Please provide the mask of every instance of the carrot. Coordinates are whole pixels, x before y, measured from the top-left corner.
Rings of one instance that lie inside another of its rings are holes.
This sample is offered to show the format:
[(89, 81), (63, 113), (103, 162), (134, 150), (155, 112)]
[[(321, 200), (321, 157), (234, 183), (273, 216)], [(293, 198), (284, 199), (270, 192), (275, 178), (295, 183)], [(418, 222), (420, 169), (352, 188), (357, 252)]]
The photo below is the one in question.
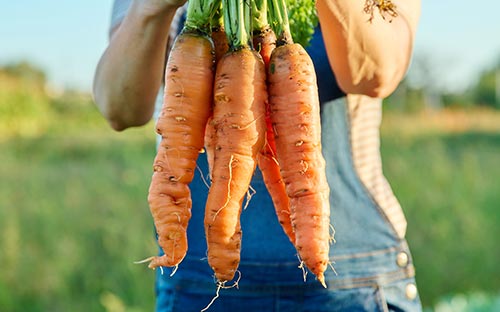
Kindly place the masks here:
[(212, 35), (212, 39), (214, 43), (215, 51), (215, 60), (216, 64), (229, 49), (228, 39), (225, 32), (222, 11), (222, 3), (221, 1), (219, 7), (213, 17), (211, 23)]
[(224, 28), (225, 27), (221, 26), (218, 28), (213, 29), (212, 36), (215, 46), (215, 54), (216, 64), (228, 50), (229, 49), (227, 40), (225, 34)]
[[(165, 254), (162, 256), (150, 258), (149, 268), (161, 266), (177, 266), (185, 256), (187, 249), (187, 238), (186, 233), (188, 222), (191, 216), (191, 196), (188, 184), (192, 181), (198, 155), (203, 146), (205, 128), (210, 112), (213, 87), (214, 68), (213, 43), (207, 33), (202, 32), (198, 26), (199, 15), (193, 14), (193, 7), (197, 1), (191, 0), (188, 9), (187, 20), (182, 32), (175, 40), (167, 62), (165, 77), (165, 90), (163, 106), (156, 125), (156, 130), (161, 136), (161, 140), (153, 166), (154, 170), (149, 190), (148, 200), (158, 236), (158, 242)], [(210, 5), (208, 1), (198, 0), (197, 4)]]
[(212, 176), (214, 164), (215, 152), (216, 137), (215, 128), (213, 122), (213, 113), (212, 111), (208, 119), (204, 137), (204, 144), (207, 161), (208, 165), (209, 175), (209, 180), (212, 181)]
[[(281, 177), (279, 164), (276, 158), (276, 148), (270, 113), (269, 101), (266, 101), (266, 142), (264, 147), (260, 152), (258, 156), (258, 165), (262, 173), (263, 179), (267, 189), (272, 199), (278, 219), (285, 233), (294, 245), (295, 240), (295, 235), (291, 223), (290, 214), (289, 199), (286, 192), (285, 185)], [(276, 45), (276, 37), (268, 22), (267, 15), (267, 1), (257, 0), (252, 2), (253, 18), (253, 44), (255, 48), (260, 54), (264, 62), (267, 73), (272, 52)]]
[(258, 156), (258, 165), (262, 173), (263, 179), (267, 189), (272, 199), (279, 222), (290, 241), (295, 245), (295, 234), (292, 226), (290, 214), (290, 200), (286, 191), (285, 184), (281, 176), (280, 167), (277, 158), (276, 146), (269, 109), (266, 112), (266, 143)]
[[(222, 1), (216, 1), (219, 2), (217, 10), (212, 18), (211, 25), (211, 36), (214, 43), (215, 59), (215, 67), (219, 61), (229, 49), (229, 47), (223, 23), (222, 8)], [(209, 171), (210, 180), (212, 180), (212, 174), (214, 161), (215, 139), (215, 129), (212, 121), (213, 119), (212, 112), (208, 122), (208, 126), (206, 127), (205, 138), (205, 148), (207, 159)]]
[(266, 66), (266, 71), (267, 71), (272, 51), (273, 51), (276, 46), (276, 38), (275, 34), (270, 26), (268, 22), (267, 13), (267, 0), (253, 0), (252, 3), (252, 11), (253, 43), (255, 50), (259, 52)]
[(291, 220), (295, 234), (295, 246), (301, 259), (308, 269), (314, 273), (322, 285), (326, 287), (324, 280), (324, 273), (329, 262), (330, 219), (329, 194), (329, 186), (326, 178), (325, 163), (321, 150), (321, 127), (319, 109), (319, 101), (314, 66), (308, 54), (301, 45), (293, 43), (289, 30), (288, 21), (284, 0), (272, 0), (271, 5), (271, 11), (276, 19), (280, 20), (275, 31), (279, 37), (276, 48), (272, 54), (268, 74), (269, 83), (268, 87), (272, 121), (276, 143), (277, 158), (281, 169), (281, 175), (285, 183), (287, 193), (290, 199)]
[(272, 51), (273, 51), (276, 46), (276, 37), (269, 25), (257, 31), (254, 31), (253, 40), (253, 44), (255, 48), (260, 54), (266, 66), (266, 71), (267, 71)]
[(264, 64), (259, 54), (250, 48), (247, 40), (251, 37), (245, 24), (238, 21), (240, 14), (248, 14), (249, 8), (241, 1), (225, 0), (225, 28), (231, 50), (222, 57), (217, 66), (214, 87), (214, 111), (212, 124), (215, 130), (215, 148), (212, 181), (207, 200), (205, 212), (205, 225), (208, 253), (208, 261), (220, 285), (233, 279), (239, 265), (242, 234), (240, 220), (243, 200), (248, 190), (251, 179), (256, 166), (256, 158), (264, 143), (265, 127), (264, 117), (265, 113), (264, 103), (267, 97)]

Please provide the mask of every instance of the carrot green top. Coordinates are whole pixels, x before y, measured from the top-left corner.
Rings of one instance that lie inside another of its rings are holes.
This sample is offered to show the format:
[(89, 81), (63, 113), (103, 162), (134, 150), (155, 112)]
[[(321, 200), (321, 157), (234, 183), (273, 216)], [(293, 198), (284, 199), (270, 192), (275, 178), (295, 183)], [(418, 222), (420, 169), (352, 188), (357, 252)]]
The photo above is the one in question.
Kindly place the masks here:
[(264, 29), (269, 26), (267, 12), (268, 11), (267, 0), (253, 0), (252, 3), (252, 30), (258, 32)]
[(229, 48), (231, 51), (235, 51), (244, 48), (252, 47), (251, 41), (252, 37), (251, 32), (251, 10), (249, 1), (241, 0), (223, 0), (223, 13), (225, 30), (228, 40)]
[(289, 25), (294, 42), (299, 43), (305, 47), (308, 46), (313, 35), (316, 27), (318, 24), (318, 18), (315, 4), (315, 0), (286, 0), (286, 6), (288, 13), (289, 21)]
[(290, 26), (289, 22), (287, 9), (285, 0), (269, 0), (269, 12), (271, 23), (271, 27), (275, 33), (277, 37), (277, 46), (294, 42), (291, 35)]
[(220, 2), (213, 0), (189, 0), (186, 15), (186, 20), (184, 26), (183, 31), (199, 32), (205, 35), (209, 35), (211, 30), (211, 24), (212, 18), (215, 13), (217, 9), (217, 4), (221, 5)]
[(224, 26), (223, 25), (224, 21), (223, 22), (222, 2), (222, 0), (213, 0), (215, 1), (214, 8), (214, 13), (211, 19), (211, 28), (214, 29), (219, 29)]

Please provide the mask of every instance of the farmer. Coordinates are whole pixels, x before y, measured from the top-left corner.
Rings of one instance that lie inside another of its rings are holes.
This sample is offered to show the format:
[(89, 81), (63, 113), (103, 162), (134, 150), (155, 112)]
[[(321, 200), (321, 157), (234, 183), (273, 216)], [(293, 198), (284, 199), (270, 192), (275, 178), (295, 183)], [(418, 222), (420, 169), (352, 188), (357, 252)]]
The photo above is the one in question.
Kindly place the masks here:
[[(415, 272), (405, 235), (407, 223), (400, 205), (383, 175), (381, 165), (379, 128), (381, 120), (382, 99), (392, 93), (407, 71), (420, 12), (420, 0), (371, 0), (380, 5), (395, 5), (382, 19), (376, 10), (372, 22), (364, 10), (365, 0), (316, 0), (321, 28), (317, 27), (307, 49), (316, 67), (321, 108), (323, 151), (327, 164), (327, 176), (330, 188), (331, 221), (336, 231), (336, 241), (330, 249), (330, 258), (334, 268), (325, 271), (326, 289), (310, 274), (304, 278), (295, 250), (278, 223), (273, 206), (258, 170), (251, 181), (256, 194), (241, 215), (243, 236), (238, 288), (220, 290), (219, 296), (210, 307), (210, 311), (420, 311), (421, 307), (414, 277)], [(162, 79), (168, 47), (182, 26), (185, 0), (116, 0), (113, 5), (109, 44), (97, 67), (94, 86), (94, 95), (98, 107), (113, 129), (118, 131), (146, 124), (161, 107)], [(214, 298), (216, 289), (212, 271), (207, 262), (203, 214), (208, 189), (198, 172), (190, 186), (193, 196), (192, 218), (188, 227), (189, 250), (175, 274), (156, 270), (156, 311), (200, 311)], [(205, 176), (208, 172), (205, 154), (200, 154), (198, 165)]]

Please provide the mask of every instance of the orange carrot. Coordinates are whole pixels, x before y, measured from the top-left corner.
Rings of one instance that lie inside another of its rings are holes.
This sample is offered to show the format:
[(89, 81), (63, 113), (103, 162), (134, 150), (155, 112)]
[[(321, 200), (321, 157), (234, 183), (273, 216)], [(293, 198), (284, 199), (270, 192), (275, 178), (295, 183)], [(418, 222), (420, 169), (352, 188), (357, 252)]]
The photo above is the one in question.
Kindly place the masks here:
[(263, 179), (267, 189), (272, 199), (278, 219), (285, 233), (293, 244), (295, 244), (295, 234), (292, 226), (290, 212), (290, 201), (286, 191), (285, 184), (281, 176), (279, 162), (278, 164), (276, 149), (276, 145), (270, 117), (269, 110), (266, 113), (266, 143), (258, 156), (258, 165), (262, 173)]
[(225, 34), (224, 27), (220, 25), (220, 26), (212, 28), (212, 38), (214, 43), (215, 49), (215, 56), (216, 64), (229, 49), (227, 38)]
[(239, 265), (241, 244), (241, 233), (240, 217), (243, 201), (248, 191), (255, 168), (257, 156), (265, 142), (265, 102), (267, 98), (266, 73), (262, 57), (249, 46), (250, 32), (246, 21), (249, 21), (250, 12), (248, 3), (231, 0), (223, 0), (224, 26), (230, 49), (218, 62), (215, 74), (213, 119), (209, 125), (213, 127), (211, 131), (215, 133), (212, 181), (207, 200), (205, 212), (205, 227), (208, 252), (208, 261), (218, 281), (219, 287), (228, 281), (233, 279)]
[(263, 28), (258, 30), (254, 30), (253, 40), (253, 44), (255, 48), (260, 54), (266, 66), (266, 72), (268, 69), (269, 63), (272, 52), (276, 46), (276, 36), (272, 30), (268, 25)]
[(233, 278), (239, 264), (241, 243), (241, 235), (240, 218), (242, 202), (248, 190), (249, 184), (256, 166), (256, 158), (264, 143), (265, 125), (264, 121), (265, 109), (264, 103), (267, 97), (264, 65), (259, 55), (255, 51), (245, 48), (237, 51), (228, 52), (220, 61), (216, 71), (214, 93), (214, 112), (212, 124), (215, 128), (216, 138), (214, 165), (211, 188), (208, 195), (205, 214), (206, 237), (208, 248), (208, 261), (215, 273), (216, 278), (221, 282), (229, 281)]
[(211, 32), (211, 36), (214, 43), (216, 65), (219, 60), (223, 57), (225, 53), (227, 53), (229, 49), (229, 45), (228, 41), (224, 27), (223, 10), (222, 5), (222, 0), (214, 0), (217, 4), (217, 9), (215, 10), (210, 22)]
[[(223, 8), (219, 8), (214, 16), (212, 20), (211, 33), (212, 40), (214, 44), (215, 58), (215, 67), (221, 58), (228, 52), (229, 48), (227, 37), (224, 30), (221, 9)], [(212, 179), (212, 175), (214, 160), (215, 138), (215, 129), (212, 123), (212, 112), (206, 128), (205, 139), (205, 150), (208, 164), (210, 180)]]
[(213, 112), (211, 112), (209, 119), (208, 117), (207, 125), (205, 130), (204, 143), (205, 151), (208, 165), (209, 175), (209, 180), (212, 181), (212, 176), (214, 163), (215, 151), (216, 136), (215, 129), (213, 122)]
[[(289, 199), (286, 192), (285, 185), (281, 177), (279, 165), (276, 156), (276, 148), (270, 113), (269, 101), (266, 100), (266, 143), (264, 147), (260, 152), (258, 156), (258, 165), (262, 173), (263, 179), (267, 189), (272, 199), (278, 219), (285, 233), (293, 244), (295, 243), (295, 235), (291, 223), (290, 214)], [(254, 17), (253, 44), (255, 48), (260, 54), (265, 64), (266, 71), (267, 73), (272, 52), (276, 45), (276, 36), (268, 24), (266, 16), (267, 10), (267, 1), (254, 1), (253, 6), (254, 12), (258, 12)]]
[(319, 104), (314, 67), (310, 58), (304, 49), (299, 44), (288, 44), (276, 48), (271, 58), (269, 74), (269, 89), (271, 114), (277, 150), (277, 156), (281, 169), (281, 175), (285, 183), (290, 202), (291, 220), (295, 233), (295, 245), (302, 260), (306, 265), (317, 277), (320, 282), (324, 284), (323, 272), (325, 271), (329, 261), (328, 253), (329, 249), (330, 227), (329, 187), (326, 179), (325, 168), (325, 161), (321, 152), (321, 137), (319, 111)]
[(185, 256), (187, 249), (186, 229), (191, 215), (191, 199), (188, 184), (192, 181), (198, 155), (203, 146), (205, 127), (209, 116), (212, 97), (214, 69), (213, 45), (210, 38), (205, 36), (188, 32), (184, 32), (177, 37), (170, 53), (166, 68), (165, 91), (163, 107), (156, 126), (157, 131), (162, 137), (154, 163), (154, 170), (149, 191), (148, 200), (158, 236), (158, 241), (165, 254), (160, 257), (153, 257), (149, 267), (154, 268), (158, 266), (177, 266)]
[(278, 36), (277, 46), (273, 51), (270, 62), (268, 74), (268, 85), (272, 125), (276, 142), (277, 157), (290, 201), (291, 222), (295, 233), (295, 246), (301, 259), (308, 269), (314, 273), (322, 285), (326, 287), (324, 280), (324, 273), (329, 262), (330, 221), (329, 188), (326, 176), (325, 163), (321, 150), (321, 126), (319, 108), (319, 100), (315, 72), (312, 60), (302, 46), (294, 43), (291, 39), (284, 0), (273, 0), (271, 10), (280, 20), (279, 27), (276, 32)]

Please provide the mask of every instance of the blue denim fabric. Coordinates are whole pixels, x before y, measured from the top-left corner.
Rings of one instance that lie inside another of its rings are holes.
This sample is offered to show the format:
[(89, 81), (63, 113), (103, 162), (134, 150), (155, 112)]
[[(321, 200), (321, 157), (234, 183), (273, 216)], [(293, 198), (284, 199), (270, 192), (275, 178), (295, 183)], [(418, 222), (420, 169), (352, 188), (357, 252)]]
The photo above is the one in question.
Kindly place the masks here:
[[(336, 243), (330, 247), (330, 255), (334, 269), (325, 271), (326, 289), (319, 284), (311, 273), (304, 275), (300, 268), (296, 252), (277, 221), (272, 203), (258, 169), (252, 181), (252, 187), (256, 192), (241, 216), (243, 235), (238, 287), (222, 290), (209, 311), (410, 311), (421, 311), (419, 298), (409, 299), (405, 298), (405, 290), (408, 284), (415, 283), (411, 255), (405, 240), (399, 239), (379, 208), (365, 189), (355, 172), (350, 152), (349, 121), (345, 97), (322, 104), (321, 109), (323, 152), (327, 162), (327, 176), (331, 189), (330, 201), (332, 209), (331, 221), (336, 230)], [(208, 173), (206, 159), (203, 153), (198, 161), (199, 169), (191, 185), (193, 205), (192, 216), (188, 229), (189, 248), (187, 255), (174, 275), (170, 277), (170, 269), (164, 268), (164, 274), (157, 270), (156, 294), (157, 298), (157, 311), (199, 311), (206, 306), (216, 294), (216, 287), (211, 270), (206, 259), (206, 247), (203, 222), (205, 201), (208, 189), (200, 172), (204, 175)], [(406, 253), (409, 262), (401, 266), (396, 260), (399, 253)]]
[(316, 76), (319, 78), (317, 80), (320, 103), (325, 103), (346, 95), (337, 85), (335, 75), (330, 66), (324, 66), (329, 63), (329, 61), (322, 35), (321, 27), (317, 26), (308, 47), (307, 45), (306, 50), (311, 58), (315, 67)]
[[(221, 289), (218, 297), (210, 307), (209, 311), (231, 311), (235, 310), (250, 311), (421, 311), (419, 298), (407, 299), (404, 291), (408, 284), (415, 283), (413, 276), (413, 267), (410, 262), (405, 268), (399, 268), (395, 261), (397, 253), (403, 250), (407, 251), (406, 246), (395, 248), (384, 251), (375, 251), (370, 254), (333, 257), (338, 276), (331, 271), (327, 272), (328, 289), (323, 288), (315, 279), (287, 283), (283, 281), (274, 283), (269, 276), (277, 277), (302, 275), (298, 270), (298, 263), (266, 265), (244, 264), (240, 266), (241, 277), (237, 288)], [(215, 296), (216, 287), (212, 279), (185, 278), (172, 282), (177, 273), (172, 278), (158, 270), (156, 287), (157, 297), (157, 311), (199, 311), (208, 305)], [(191, 265), (183, 267), (185, 271), (194, 270), (207, 264), (205, 260), (197, 261), (188, 261)], [(258, 282), (261, 278), (266, 282)]]
[[(341, 289), (333, 291), (319, 288), (275, 286), (269, 287), (256, 288), (252, 291), (240, 289), (221, 289), (219, 296), (208, 309), (208, 311), (285, 311), (289, 312), (298, 311), (309, 311), (313, 312), (330, 311), (388, 311), (388, 304), (385, 300), (383, 291), (380, 287), (370, 286), (355, 288)], [(199, 311), (208, 306), (214, 297), (214, 293), (200, 292), (193, 288), (180, 286), (176, 288), (169, 287), (162, 290), (164, 295), (161, 299), (162, 311)], [(404, 306), (391, 305), (396, 311)]]

